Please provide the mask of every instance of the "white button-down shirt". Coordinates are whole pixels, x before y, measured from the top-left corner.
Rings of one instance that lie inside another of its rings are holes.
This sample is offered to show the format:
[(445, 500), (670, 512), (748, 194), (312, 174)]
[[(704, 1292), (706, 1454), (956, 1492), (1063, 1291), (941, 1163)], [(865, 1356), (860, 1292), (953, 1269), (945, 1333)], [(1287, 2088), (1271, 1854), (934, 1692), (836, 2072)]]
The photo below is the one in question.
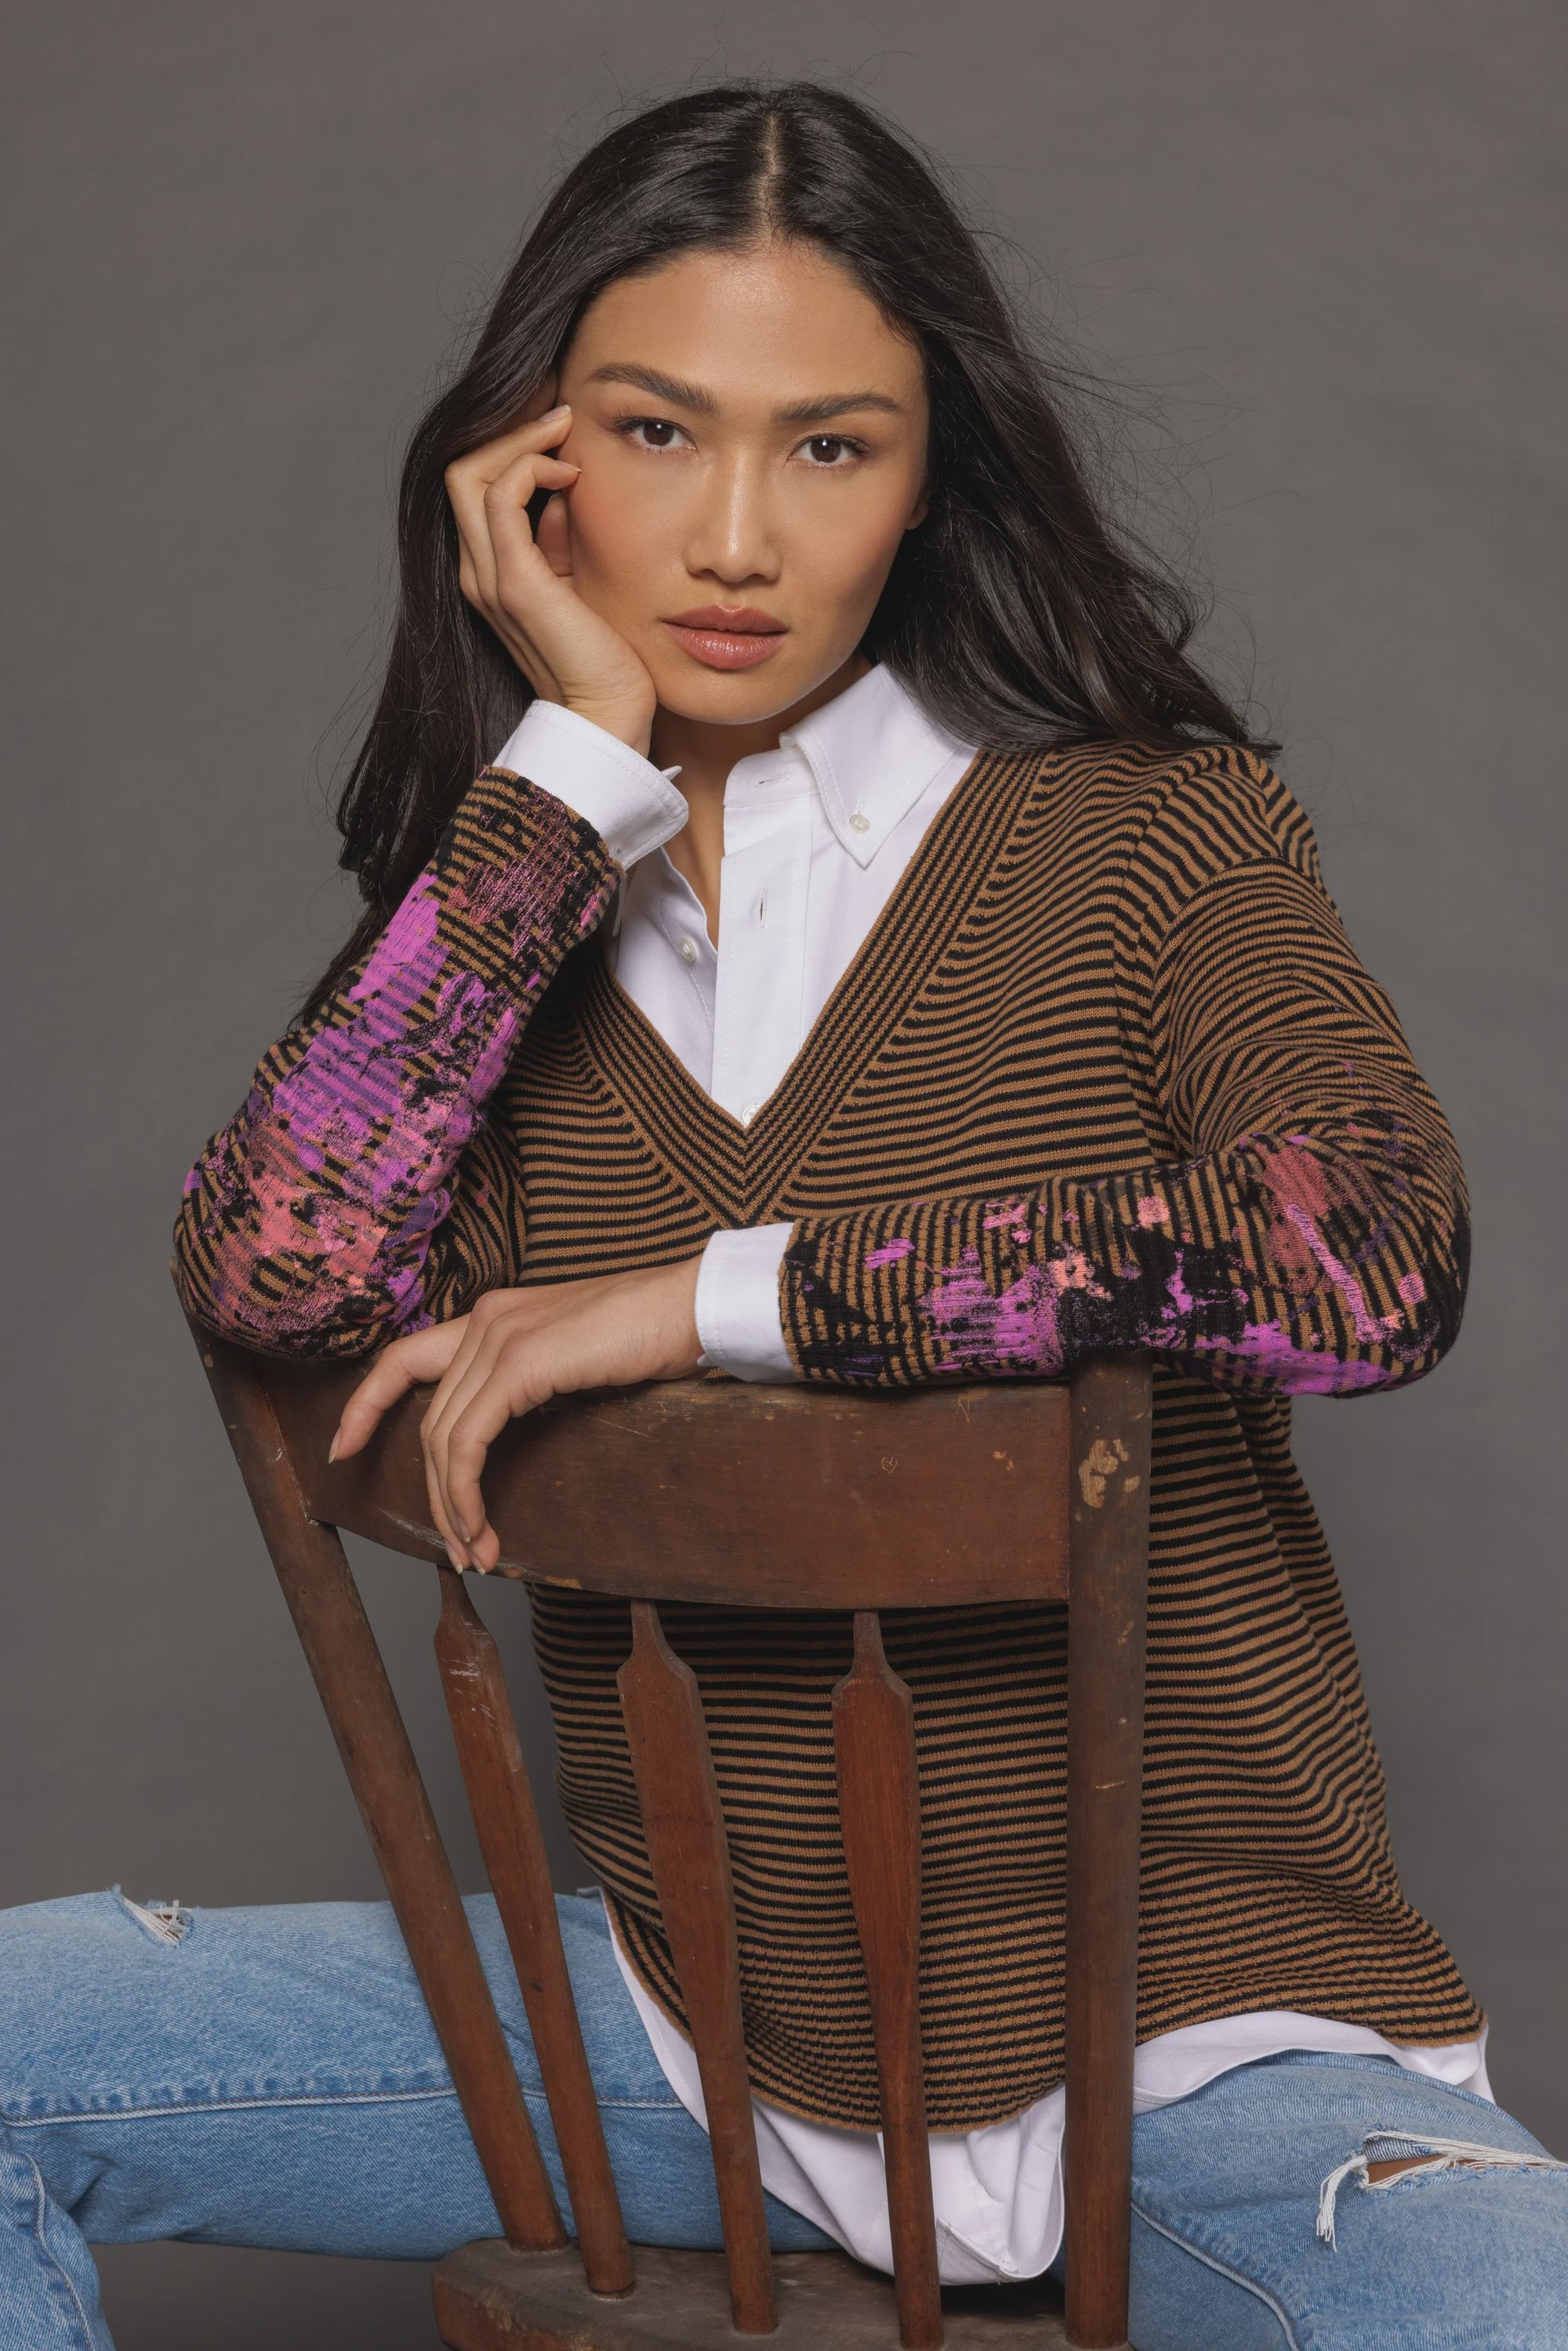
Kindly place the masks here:
[[(701, 903), (662, 851), (687, 817), (673, 778), (583, 718), (536, 702), (496, 763), (524, 775), (592, 822), (626, 874), (611, 944), (620, 981), (698, 1083), (737, 1117), (747, 1121), (776, 1087), (900, 878), (926, 829), (975, 754), (936, 726), (890, 673), (879, 667), (781, 737), (779, 750), (739, 759), (727, 781), (718, 943), (708, 940)], [(1018, 2116), (967, 2134), (934, 2135), (930, 2145), (941, 2275), (954, 2283), (1038, 2275), (1053, 2259), (1061, 2237), (1063, 2093), (1059, 2088)], [(1135, 2098), (1139, 2112), (1180, 2099), (1228, 2070), (1291, 2048), (1373, 2054), (1490, 2098), (1482, 2040), (1429, 2050), (1392, 2044), (1367, 2028), (1287, 2011), (1264, 2011), (1184, 2028), (1145, 2043), (1135, 2055)], [(892, 2269), (883, 2161), (877, 2135), (815, 2125), (753, 2101), (763, 2183), (870, 2264)], [(704, 1255), (697, 1292), (697, 1327), (709, 1362), (743, 1378), (791, 1379), (778, 1307), (778, 1270), (789, 1225), (714, 1235)], [(664, 2072), (682, 2103), (706, 2126), (695, 2052), (644, 1990), (616, 1944), (621, 1970)]]
[[(774, 1091), (905, 869), (926, 829), (974, 757), (974, 748), (939, 729), (888, 671), (879, 665), (819, 712), (782, 735), (778, 749), (737, 760), (726, 784), (718, 944), (709, 940), (702, 904), (661, 846), (685, 823), (686, 805), (668, 775), (591, 723), (554, 705), (534, 704), (496, 762), (526, 776), (591, 821), (627, 874), (609, 943), (620, 982), (700, 1086), (745, 1124)], [(704, 1253), (695, 1307), (707, 1362), (744, 1379), (791, 1380), (778, 1311), (778, 1269), (789, 1226), (716, 1234)]]

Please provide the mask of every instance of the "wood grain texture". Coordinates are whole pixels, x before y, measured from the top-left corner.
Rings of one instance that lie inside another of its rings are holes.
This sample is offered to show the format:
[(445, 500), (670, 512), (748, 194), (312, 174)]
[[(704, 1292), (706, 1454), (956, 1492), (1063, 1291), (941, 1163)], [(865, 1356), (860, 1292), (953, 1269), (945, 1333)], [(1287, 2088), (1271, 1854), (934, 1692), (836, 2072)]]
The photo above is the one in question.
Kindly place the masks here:
[(887, 1663), (876, 1613), (862, 1610), (855, 1614), (853, 1666), (833, 1692), (833, 1721), (838, 1798), (846, 1864), (867, 1980), (875, 2041), (884, 2158), (901, 2342), (906, 2351), (933, 2351), (944, 2342), (927, 2127), (923, 2087), (919, 2001), (920, 1895), (920, 1810), (912, 1695)]
[(1069, 2342), (1088, 2351), (1104, 2351), (1125, 2342), (1130, 2241), (1133, 2072), (1136, 2033), (1138, 1890), (1152, 1398), (1147, 1358), (1103, 1357), (1081, 1365), (1072, 1382), (1073, 1461), (1071, 1583), (1069, 1609), (1066, 1949), (1066, 2318)]
[(653, 1876), (697, 2057), (716, 2175), (736, 2330), (743, 2334), (771, 2334), (777, 2323), (766, 2215), (752, 2114), (737, 1954), (734, 1899), (726, 1835), (698, 1687), (694, 1675), (668, 1646), (653, 1606), (632, 1604), (633, 1648), (618, 1677)]
[[(595, 2302), (570, 2254), (518, 2254), (495, 2241), (476, 2242), (445, 2258), (434, 2273), (434, 2298), (441, 2339), (455, 2351), (735, 2351), (724, 2259), (716, 2253), (639, 2248), (638, 2292), (623, 2302)], [(778, 2351), (894, 2351), (897, 2325), (891, 2283), (841, 2253), (817, 2252), (777, 2255)], [(1014, 2287), (947, 2289), (943, 2296), (947, 2351), (1055, 2351), (1066, 2343), (1056, 2283), (1047, 2278)]]
[(339, 1536), (308, 1520), (291, 1475), (285, 1446), (253, 1359), (197, 1330), (198, 1345), (259, 1523), (366, 1827), (507, 2239), (517, 2247), (564, 2247), (566, 2236), (455, 1882), (402, 1721)]
[[(695, 1379), (558, 1399), (507, 1428), (493, 1447), (484, 1479), (487, 1511), (501, 1541), (500, 1572), (631, 1598), (805, 1609), (847, 1605), (842, 1562), (856, 1561), (855, 1604), (883, 1608), (1066, 1597), (1069, 1406), (1064, 1386), (1026, 1383), (981, 1383), (888, 1396)], [(364, 1367), (266, 1360), (263, 1372), (312, 1516), (410, 1555), (434, 1561), (445, 1556), (430, 1520), (418, 1430), (430, 1392), (417, 1389), (398, 1403), (363, 1455), (329, 1466), (326, 1450), (343, 1404)]]
[(590, 2287), (601, 2295), (628, 2293), (633, 2283), (632, 2262), (566, 1961), (548, 1857), (497, 1644), (475, 1607), (462, 1577), (448, 1567), (441, 1569), (442, 1605), (434, 1648), (477, 1838), (520, 1986), (572, 2207), (574, 2224)]

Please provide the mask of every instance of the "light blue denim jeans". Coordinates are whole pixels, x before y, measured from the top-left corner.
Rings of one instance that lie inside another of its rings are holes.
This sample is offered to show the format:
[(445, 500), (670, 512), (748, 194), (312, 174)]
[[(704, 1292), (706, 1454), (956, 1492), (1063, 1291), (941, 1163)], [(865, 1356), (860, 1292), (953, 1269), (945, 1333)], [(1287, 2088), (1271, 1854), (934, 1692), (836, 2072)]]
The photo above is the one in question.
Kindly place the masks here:
[[(33, 2351), (109, 2351), (89, 2244), (164, 2238), (430, 2261), (465, 2241), (497, 2233), (497, 2219), (395, 1925), (383, 1905), (326, 1905), (185, 1912), (161, 1940), (156, 1922), (111, 1892), (0, 1912), (0, 2344)], [(1317, 2234), (1322, 2181), (1370, 2142), (1373, 2156), (1420, 2151), (1437, 2140), (1540, 2158), (1538, 2143), (1494, 2105), (1408, 2074), (1387, 2061), (1297, 2053), (1244, 2067), (1135, 2124), (1132, 2340), (1151, 2351), (1568, 2351), (1568, 2170), (1512, 2166), (1417, 2173), (1368, 2190), (1351, 2174), (1336, 2198), (1334, 2248)], [(598, 1898), (561, 1899), (567, 1953), (631, 2237), (643, 2242), (711, 2248), (721, 2241), (707, 2139), (669, 2090), (622, 1981)], [(474, 1898), (467, 1908), (558, 2195), (566, 2195), (528, 2027), (492, 1902)], [(769, 2198), (771, 2240), (779, 2250), (826, 2246), (816, 2227)]]

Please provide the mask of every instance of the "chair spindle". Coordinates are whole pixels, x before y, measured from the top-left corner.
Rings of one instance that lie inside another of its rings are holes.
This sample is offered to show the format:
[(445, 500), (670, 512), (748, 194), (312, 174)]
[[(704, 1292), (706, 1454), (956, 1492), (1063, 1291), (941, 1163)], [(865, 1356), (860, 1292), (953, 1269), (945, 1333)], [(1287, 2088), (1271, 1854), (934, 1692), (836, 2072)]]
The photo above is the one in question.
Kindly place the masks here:
[(442, 1682), (475, 1826), (525, 2003), (566, 2179), (588, 2283), (595, 2294), (618, 2296), (632, 2289), (632, 2263), (565, 1959), (549, 1861), (497, 1646), (457, 1572), (442, 1567), (442, 1610), (434, 1643)]
[(745, 2047), (729, 1855), (700, 1694), (695, 1675), (670, 1647), (652, 1603), (632, 1604), (633, 1648), (618, 1678), (653, 1876), (697, 2058), (715, 2167), (735, 2328), (742, 2334), (768, 2335), (777, 2325), (771, 2262)]
[(851, 1890), (868, 1984), (876, 2053), (900, 2339), (906, 2351), (936, 2351), (944, 2337), (923, 2075), (919, 2008), (920, 1816), (912, 1695), (885, 1658), (878, 1614), (861, 1610), (854, 1617), (854, 1663), (832, 1694), (839, 1808)]
[(1128, 2320), (1133, 2085), (1137, 2006), (1137, 1950), (1145, 1611), (1152, 1415), (1151, 1375), (1147, 1358), (1104, 1356), (1082, 1364), (1072, 1384), (1072, 1478), (1069, 1619), (1065, 2028), (1066, 2041), (1066, 2333), (1068, 2344), (1091, 2351), (1124, 2351)]

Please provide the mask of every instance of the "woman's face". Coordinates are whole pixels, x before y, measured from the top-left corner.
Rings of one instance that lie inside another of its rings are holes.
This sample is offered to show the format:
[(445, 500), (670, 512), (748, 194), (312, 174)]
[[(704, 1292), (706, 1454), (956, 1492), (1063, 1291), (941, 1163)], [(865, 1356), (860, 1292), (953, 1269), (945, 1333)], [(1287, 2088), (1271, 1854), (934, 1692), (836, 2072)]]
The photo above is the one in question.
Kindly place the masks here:
[(757, 722), (788, 710), (833, 677), (853, 657), (904, 532), (922, 517), (928, 413), (921, 357), (838, 264), (811, 246), (771, 243), (741, 254), (695, 253), (609, 287), (584, 314), (563, 359), (556, 397), (572, 406), (571, 432), (558, 452), (582, 469), (567, 499), (574, 581), (586, 602), (627, 639), (650, 671), (663, 707), (687, 718), (724, 724)]

